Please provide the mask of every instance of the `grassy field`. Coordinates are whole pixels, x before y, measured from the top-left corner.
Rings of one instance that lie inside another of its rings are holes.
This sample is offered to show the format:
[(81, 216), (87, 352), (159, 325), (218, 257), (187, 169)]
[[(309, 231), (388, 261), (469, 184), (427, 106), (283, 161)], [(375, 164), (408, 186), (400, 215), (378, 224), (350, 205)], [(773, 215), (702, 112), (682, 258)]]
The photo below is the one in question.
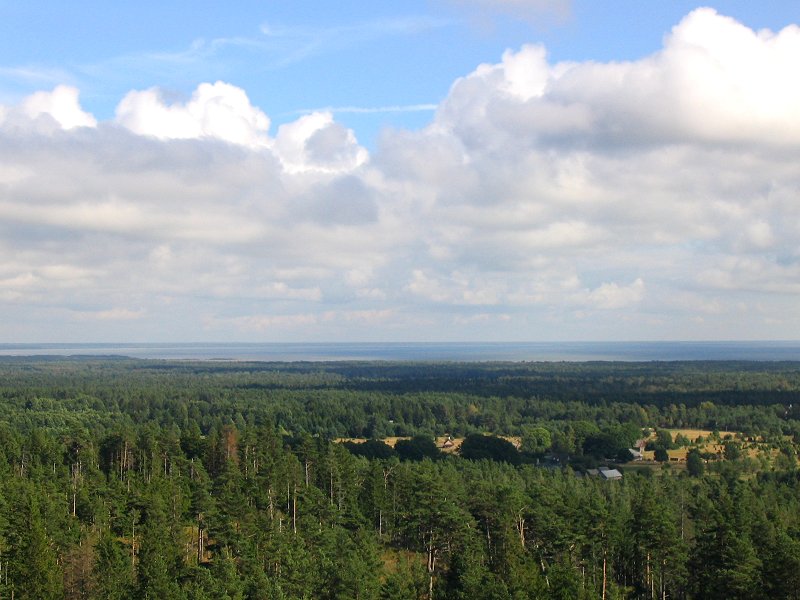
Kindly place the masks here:
[[(453, 453), (457, 451), (463, 442), (464, 438), (460, 437), (439, 436), (435, 438), (436, 445), (442, 452), (449, 453)], [(410, 439), (410, 437), (386, 437), (382, 441), (393, 448), (399, 440)], [(513, 436), (498, 436), (509, 441), (519, 450), (521, 442), (521, 438)], [(337, 438), (335, 441), (340, 443), (345, 442), (362, 443), (368, 440), (365, 438)]]
[[(713, 432), (709, 430), (684, 428), (685, 429), (666, 429), (671, 435), (674, 442), (678, 435), (682, 435), (690, 440), (693, 444), (701, 437), (704, 441), (697, 446), (699, 451), (721, 455), (724, 451), (724, 444), (712, 437)], [(757, 442), (744, 442), (743, 452), (750, 457), (756, 457), (761, 453), (766, 451), (771, 457), (776, 453), (763, 447)], [(671, 462), (685, 462), (689, 448), (683, 447), (667, 450)], [(731, 439), (740, 439), (741, 433), (732, 431), (718, 431), (720, 440)], [(647, 461), (654, 461), (654, 451), (643, 451), (643, 459)], [(655, 431), (652, 430), (648, 439), (655, 439)]]
[[(704, 441), (697, 446), (701, 452), (715, 454), (721, 457), (724, 451), (723, 440), (727, 439), (739, 439), (740, 433), (732, 431), (719, 431), (719, 441), (712, 436), (713, 432), (709, 430), (686, 428), (680, 429), (666, 429), (671, 435), (674, 442), (678, 435), (682, 435), (690, 440), (694, 446), (696, 441), (701, 437)], [(435, 440), (436, 446), (444, 453), (456, 453), (465, 439), (462, 437), (438, 436)], [(743, 442), (743, 451), (745, 455), (754, 458), (765, 452), (772, 459), (777, 454), (776, 450), (765, 448), (763, 444), (756, 442)], [(682, 447), (668, 450), (668, 455), (671, 463), (685, 463), (689, 447)], [(655, 463), (654, 451), (643, 451), (643, 468), (649, 463)], [(388, 437), (381, 440), (393, 448), (399, 440), (410, 439), (410, 437)], [(367, 438), (337, 438), (337, 442), (346, 442), (361, 443), (366, 442)], [(500, 436), (514, 444), (516, 448), (520, 448), (521, 438), (513, 436)], [(655, 438), (655, 430), (651, 430), (648, 440)], [(635, 463), (629, 463), (632, 467)]]
[[(695, 429), (666, 429), (672, 436), (674, 441), (677, 436), (681, 434), (693, 442), (697, 440), (700, 437), (707, 438), (711, 437), (713, 433), (711, 430)], [(737, 432), (729, 431), (719, 431), (720, 438), (723, 439), (727, 436), (733, 437), (737, 436)]]

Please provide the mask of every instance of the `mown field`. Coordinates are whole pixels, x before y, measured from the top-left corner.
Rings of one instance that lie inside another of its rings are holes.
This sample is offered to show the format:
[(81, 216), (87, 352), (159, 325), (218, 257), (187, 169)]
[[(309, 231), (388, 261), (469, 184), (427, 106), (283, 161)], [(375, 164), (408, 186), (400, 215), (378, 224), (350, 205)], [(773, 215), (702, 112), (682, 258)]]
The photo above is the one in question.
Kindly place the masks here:
[[(692, 444), (667, 450), (670, 462), (685, 462), (688, 451), (692, 448), (697, 448), (701, 453), (712, 454), (716, 456), (719, 461), (724, 459), (725, 441), (737, 441), (741, 443), (744, 455), (751, 458), (757, 458), (762, 457), (771, 461), (779, 452), (774, 446), (755, 436), (748, 437), (743, 432), (727, 431), (715, 431), (693, 428), (680, 428), (678, 429), (665, 429), (672, 435), (673, 441), (682, 436), (690, 440)], [(646, 450), (642, 453), (644, 461), (655, 461), (654, 450)], [(655, 439), (655, 432), (652, 431), (649, 439)]]

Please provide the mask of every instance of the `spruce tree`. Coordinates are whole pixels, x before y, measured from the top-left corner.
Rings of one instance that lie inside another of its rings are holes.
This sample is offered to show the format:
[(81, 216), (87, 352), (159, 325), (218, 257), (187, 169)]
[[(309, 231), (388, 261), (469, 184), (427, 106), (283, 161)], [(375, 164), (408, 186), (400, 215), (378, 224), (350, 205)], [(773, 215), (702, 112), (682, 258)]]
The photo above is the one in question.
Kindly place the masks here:
[(13, 567), (14, 577), (14, 597), (23, 600), (56, 600), (62, 597), (62, 578), (57, 563), (56, 553), (48, 536), (42, 519), (36, 494), (32, 493), (28, 499), (23, 513), (22, 526), (17, 532), (18, 536), (16, 554)]

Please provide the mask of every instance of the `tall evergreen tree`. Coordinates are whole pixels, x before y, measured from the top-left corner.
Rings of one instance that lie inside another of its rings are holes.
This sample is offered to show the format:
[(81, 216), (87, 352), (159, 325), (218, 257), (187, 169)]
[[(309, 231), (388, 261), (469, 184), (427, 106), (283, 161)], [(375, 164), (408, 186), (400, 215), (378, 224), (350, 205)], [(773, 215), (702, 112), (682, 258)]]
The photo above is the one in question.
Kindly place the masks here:
[(131, 560), (128, 552), (107, 530), (101, 537), (96, 546), (95, 551), (94, 577), (95, 585), (94, 597), (98, 600), (123, 600), (129, 596), (131, 590), (132, 580)]
[(63, 592), (61, 572), (57, 564), (56, 552), (46, 530), (40, 511), (36, 489), (32, 486), (28, 489), (32, 492), (25, 503), (15, 542), (16, 548), (12, 570), (14, 597), (23, 600), (55, 600), (60, 598)]
[(149, 503), (145, 521), (141, 529), (141, 540), (137, 568), (137, 600), (182, 600), (184, 596), (178, 583), (180, 566), (182, 558), (181, 549), (176, 546), (170, 534), (170, 523), (167, 516), (165, 501), (158, 492), (155, 491), (149, 495)]

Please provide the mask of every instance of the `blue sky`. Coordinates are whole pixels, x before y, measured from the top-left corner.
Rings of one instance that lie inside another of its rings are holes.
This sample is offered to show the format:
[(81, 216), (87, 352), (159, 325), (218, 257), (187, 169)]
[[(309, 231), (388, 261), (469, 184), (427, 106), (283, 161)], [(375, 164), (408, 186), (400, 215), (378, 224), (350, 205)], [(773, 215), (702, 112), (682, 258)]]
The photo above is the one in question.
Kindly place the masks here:
[(800, 58), (797, 2), (719, 2), (706, 8), (689, 2), (526, 0), (414, 0), (402, 3), (239, 2), (23, 3), (0, 1), (0, 309), (0, 341), (33, 341), (733, 339), (800, 338), (800, 216), (796, 167), (800, 92), (793, 82)]
[[(318, 108), (366, 108), (404, 107), (407, 111), (384, 111), (373, 113), (336, 112), (337, 119), (356, 130), (359, 139), (371, 145), (382, 126), (419, 128), (432, 118), (426, 107), (440, 103), (456, 78), (469, 73), (480, 63), (496, 61), (504, 50), (532, 42), (545, 44), (552, 61), (632, 60), (659, 50), (663, 35), (698, 4), (675, 0), (668, 2), (614, 1), (600, 2), (531, 1), (526, 19), (500, 2), (466, 2), (431, 0), (402, 2), (268, 2), (238, 1), (234, 7), (217, 1), (145, 2), (130, 4), (99, 2), (2, 2), (0, 11), (4, 24), (0, 45), (2, 91), (7, 102), (58, 83), (72, 83), (81, 89), (82, 106), (100, 119), (110, 118), (119, 99), (130, 90), (157, 86), (173, 94), (188, 96), (200, 82), (223, 80), (246, 90), (252, 102), (268, 113), (276, 124), (294, 119), (303, 110)], [(779, 29), (797, 18), (798, 6), (792, 2), (758, 3), (740, 1), (719, 3), (716, 8), (753, 28)]]

